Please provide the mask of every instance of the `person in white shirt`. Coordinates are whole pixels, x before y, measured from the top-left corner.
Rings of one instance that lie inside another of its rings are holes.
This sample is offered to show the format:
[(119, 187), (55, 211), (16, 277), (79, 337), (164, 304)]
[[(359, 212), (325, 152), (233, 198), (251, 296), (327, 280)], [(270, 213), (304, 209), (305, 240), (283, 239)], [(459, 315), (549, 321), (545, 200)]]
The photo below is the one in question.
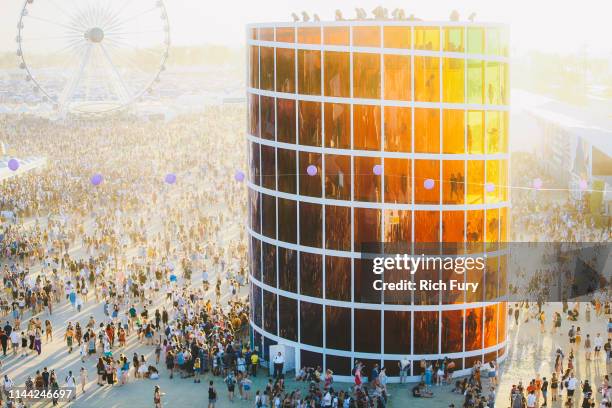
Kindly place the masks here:
[(603, 338), (602, 338), (600, 333), (597, 333), (597, 335), (594, 340), (594, 357), (596, 361), (600, 356), (600, 352), (603, 346)]
[(527, 399), (527, 408), (535, 408), (536, 406), (537, 396), (536, 398), (535, 391), (532, 391), (528, 394)]
[(12, 330), (10, 337), (13, 354), (17, 356), (18, 352), (19, 345), (21, 341), (21, 336), (18, 330)]
[(273, 361), (274, 365), (274, 378), (278, 378), (283, 374), (284, 358), (281, 352), (277, 352), (279, 353), (274, 357)]
[(409, 373), (410, 367), (410, 362), (408, 358), (409, 357), (405, 357), (399, 362), (400, 374), (400, 383), (404, 383)]
[(568, 401), (569, 403), (572, 399), (578, 382), (573, 373), (571, 373), (569, 378), (567, 381), (567, 395)]

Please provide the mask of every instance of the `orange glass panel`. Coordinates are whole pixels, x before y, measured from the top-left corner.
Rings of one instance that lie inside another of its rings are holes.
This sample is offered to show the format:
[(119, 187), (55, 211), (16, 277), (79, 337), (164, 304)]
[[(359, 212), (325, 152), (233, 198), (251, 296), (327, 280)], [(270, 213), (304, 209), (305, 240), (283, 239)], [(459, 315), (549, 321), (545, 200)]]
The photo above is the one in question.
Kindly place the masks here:
[(380, 106), (374, 105), (353, 105), (353, 127), (354, 149), (359, 150), (380, 150), (381, 142), (381, 110)]
[(489, 160), (486, 164), (486, 173), (487, 175), (486, 180), (487, 184), (492, 184), (493, 190), (491, 191), (487, 188), (485, 188), (486, 199), (486, 203), (497, 203), (502, 201), (502, 190), (500, 187), (500, 161), (496, 160)]
[(449, 154), (461, 154), (465, 153), (465, 111), (452, 109), (447, 109), (443, 111), (443, 141), (442, 152)]
[[(350, 251), (351, 249), (351, 208), (349, 207), (325, 205), (326, 242), (326, 248), (330, 249)], [(349, 260), (349, 272), (350, 270), (350, 258)]]
[(349, 26), (344, 27), (324, 27), (324, 44), (329, 45), (341, 45), (348, 46), (350, 42)]
[(479, 284), (474, 292), (470, 291), (466, 291), (466, 301), (470, 303), (479, 302), (484, 302), (484, 270), (482, 269), (472, 268), (474, 269), (468, 270), (465, 272), (466, 282)]
[(385, 131), (385, 151), (404, 152), (411, 152), (412, 137), (411, 132), (412, 113), (410, 108), (402, 107), (384, 106)]
[(353, 96), (357, 98), (362, 98), (379, 99), (381, 91), (381, 79), (380, 54), (353, 53)]
[[(482, 348), (482, 312), (482, 308), (466, 309), (465, 336), (465, 351), (477, 350)], [(468, 298), (470, 295), (471, 291), (468, 291)], [(468, 282), (471, 282), (468, 278)], [(466, 366), (467, 368), (467, 361)]]
[(249, 32), (248, 37), (250, 39), (257, 40), (257, 30), (256, 28), (252, 28), (248, 30), (250, 31)]
[(268, 47), (260, 47), (260, 54), (261, 74), (260, 81), (261, 89), (268, 90), (274, 90), (274, 48)]
[(415, 74), (414, 73), (415, 92), (415, 100), (425, 102), (438, 102), (440, 99), (439, 63), (439, 58), (435, 57), (428, 57), (414, 56)]
[(497, 342), (497, 317), (496, 313), (497, 309), (496, 305), (485, 306), (485, 314), (484, 331), (485, 335), (484, 338), (484, 347), (486, 348), (494, 346)]
[[(468, 210), (467, 213), (466, 234), (466, 238), (467, 242), (476, 243), (483, 242), (484, 238), (484, 210)], [(476, 247), (473, 248), (477, 249)]]
[(465, 162), (462, 160), (445, 160), (442, 162), (443, 172), (443, 204), (464, 204), (464, 198)]
[(509, 242), (508, 241), (507, 231), (507, 227), (510, 221), (508, 217), (508, 208), (505, 207), (500, 209), (500, 242), (505, 243)]
[(305, 44), (321, 44), (321, 31), (320, 27), (298, 27), (298, 43)]
[(464, 211), (444, 211), (442, 215), (442, 242), (457, 243), (464, 242)]
[(343, 200), (351, 200), (351, 157), (346, 155), (325, 155), (325, 194), (327, 198)]
[(426, 243), (439, 242), (440, 213), (437, 211), (414, 211), (415, 233), (415, 242), (424, 242)]
[(303, 145), (318, 146), (322, 146), (322, 134), (321, 111), (321, 105), (319, 102), (299, 101), (299, 119), (298, 123), (299, 127), (299, 144)]
[(487, 221), (486, 238), (486, 242), (490, 242), (494, 243), (499, 242), (499, 209), (487, 209), (486, 212)]
[(438, 51), (440, 48), (440, 29), (436, 27), (414, 27), (415, 45), (415, 49), (424, 50)]
[(443, 80), (443, 101), (450, 103), (464, 103), (465, 99), (464, 95), (465, 73), (465, 62), (463, 59), (451, 58), (443, 58), (442, 76)]
[[(318, 153), (303, 152), (299, 152), (299, 191), (300, 195), (304, 195), (316, 197), (321, 197), (322, 193), (322, 155)], [(317, 169), (317, 173), (313, 176), (311, 176), (307, 173), (307, 169), (310, 165), (314, 165)]]
[(253, 88), (259, 88), (259, 47), (255, 46), (250, 46), (249, 49), (249, 86)]
[(410, 65), (410, 56), (396, 55), (385, 55), (384, 58), (385, 84), (385, 91), (384, 95), (386, 100), (400, 100), (407, 101), (411, 99), (411, 88)]
[(376, 26), (353, 26), (353, 46), (370, 47), (380, 47), (381, 41), (380, 27)]
[(467, 165), (467, 191), (466, 204), (483, 204), (484, 186), (484, 161), (480, 160), (468, 160)]
[(438, 109), (420, 108), (414, 108), (414, 115), (415, 125), (414, 148), (415, 152), (420, 153), (440, 153), (440, 112)]
[(497, 344), (504, 342), (506, 337), (507, 303), (497, 303), (497, 317), (498, 321), (497, 334)]
[(464, 52), (464, 27), (444, 27), (444, 51), (455, 52)]
[[(463, 351), (463, 331), (463, 310), (442, 311), (442, 348), (441, 353), (455, 353)], [(448, 304), (452, 302), (444, 302)]]
[(259, 95), (253, 94), (248, 94), (248, 116), (249, 132), (251, 136), (260, 137), (259, 114)]
[(261, 96), (261, 137), (270, 140), (275, 140), (275, 98), (265, 96)]
[(409, 49), (411, 46), (411, 27), (393, 26), (384, 26), (384, 48), (400, 48)]
[(296, 104), (295, 100), (277, 98), (277, 133), (277, 140), (286, 143), (296, 143)]
[(384, 158), (384, 165), (385, 189), (385, 202), (390, 203), (410, 203), (411, 201), (412, 182), (411, 173), (411, 163), (409, 159)]
[(278, 92), (295, 93), (295, 50), (286, 48), (276, 48), (276, 89)]
[(439, 327), (439, 312), (429, 311), (416, 311), (414, 314), (414, 334), (419, 333), (413, 337), (413, 354), (436, 354), (440, 351), (438, 349)]
[(344, 104), (327, 103), (324, 105), (325, 129), (325, 147), (338, 148), (351, 148), (351, 126), (350, 105)]
[(295, 42), (295, 31), (293, 27), (279, 27), (277, 28), (276, 29), (276, 41), (279, 42), (288, 42), (292, 43)]
[(298, 50), (298, 91), (301, 94), (316, 95), (321, 95), (321, 51), (305, 50)]
[(485, 115), (486, 119), (486, 132), (485, 137), (486, 153), (491, 154), (500, 153), (500, 135), (501, 131), (500, 122), (501, 112), (493, 111), (487, 111)]
[(382, 230), (381, 210), (377, 209), (361, 208), (354, 208), (354, 251), (361, 251), (361, 245), (365, 243), (380, 242)]
[(259, 31), (259, 40), (262, 41), (274, 41), (274, 28), (260, 28)]
[(358, 157), (354, 157), (354, 199), (357, 201), (381, 202), (381, 177), (374, 174), (373, 169), (374, 165), (381, 164), (380, 158), (372, 157)]
[[(415, 174), (414, 178), (415, 200), (415, 204), (439, 204), (440, 200), (440, 185), (439, 181), (440, 175), (440, 162), (437, 160), (422, 160), (418, 159), (414, 161), (414, 170)], [(429, 179), (433, 180), (434, 184), (433, 188), (429, 189), (425, 189), (425, 182)]]
[(385, 216), (384, 242), (411, 242), (412, 228), (412, 211), (406, 210), (385, 210)]
[(324, 54), (324, 61), (325, 71), (324, 75), (325, 87), (325, 96), (344, 97), (350, 97), (350, 54), (345, 52), (334, 52), (326, 51)]
[(467, 118), (467, 145), (468, 153), (473, 154), (484, 154), (484, 116), (482, 111), (468, 111)]

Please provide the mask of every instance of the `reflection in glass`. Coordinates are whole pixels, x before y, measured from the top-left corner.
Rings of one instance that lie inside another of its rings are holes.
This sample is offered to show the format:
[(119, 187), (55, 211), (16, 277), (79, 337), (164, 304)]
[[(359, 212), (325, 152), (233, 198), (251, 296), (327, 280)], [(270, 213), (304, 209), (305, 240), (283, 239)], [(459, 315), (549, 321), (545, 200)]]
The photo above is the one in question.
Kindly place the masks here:
[(276, 198), (277, 197), (265, 194), (262, 194), (262, 234), (270, 238), (276, 239)]
[(437, 311), (414, 311), (414, 332), (419, 334), (418, 336), (414, 336), (413, 339), (414, 354), (438, 354), (438, 330), (439, 324)]
[(385, 86), (385, 91), (384, 95), (386, 100), (400, 100), (407, 101), (411, 99), (411, 88), (410, 65), (410, 56), (398, 55), (384, 55), (384, 66), (385, 76), (384, 80)]
[(381, 311), (376, 310), (354, 309), (354, 331), (353, 335), (354, 339), (354, 351), (359, 352), (376, 353), (380, 353), (381, 349), (380, 333), (381, 319)]
[(278, 92), (295, 93), (295, 50), (288, 48), (276, 48), (276, 91)]
[(440, 48), (440, 29), (436, 27), (414, 27), (415, 44), (414, 45), (415, 49), (423, 50), (438, 51)]
[(321, 31), (320, 27), (298, 27), (298, 43), (307, 44), (321, 44)]
[(262, 187), (274, 190), (276, 189), (276, 165), (275, 148), (271, 146), (265, 145), (261, 145), (261, 156), (262, 178)]
[(442, 353), (456, 353), (462, 351), (463, 343), (463, 310), (450, 310), (442, 312), (442, 334), (441, 338), (442, 342)]
[(277, 139), (279, 142), (292, 143), (296, 143), (296, 111), (295, 100), (281, 99), (277, 97)]
[(261, 96), (261, 137), (270, 140), (275, 140), (275, 100), (271, 97)]
[(438, 211), (414, 211), (415, 233), (415, 242), (419, 242), (430, 243), (439, 241), (439, 235), (440, 217)]
[(286, 291), (297, 293), (297, 251), (281, 247), (278, 247), (278, 271), (279, 289)]
[(415, 71), (414, 75), (415, 89), (415, 101), (432, 102), (438, 102), (440, 98), (439, 64), (439, 58), (435, 57), (428, 57), (414, 56)]
[(278, 170), (278, 190), (286, 193), (295, 194), (296, 192), (296, 151), (288, 149), (277, 148)]
[(353, 127), (354, 149), (361, 150), (380, 150), (381, 136), (381, 110), (380, 106), (372, 105), (353, 105)]
[(474, 104), (483, 104), (484, 100), (484, 65), (483, 61), (479, 60), (468, 59), (467, 64), (468, 69), (467, 76), (467, 102)]
[(464, 200), (465, 162), (462, 160), (445, 160), (442, 162), (443, 170), (443, 204), (463, 204)]
[(257, 137), (261, 136), (260, 135), (259, 116), (259, 95), (253, 94), (249, 94), (248, 99), (248, 115), (249, 131), (250, 135)]
[(297, 244), (297, 231), (296, 227), (297, 213), (297, 206), (295, 201), (282, 198), (278, 198), (278, 239), (285, 242)]
[(249, 65), (248, 63), (249, 70), (249, 86), (253, 88), (259, 88), (259, 47), (255, 46), (249, 46)]
[[(418, 159), (414, 161), (414, 173), (415, 204), (439, 204), (440, 200), (440, 162), (437, 160), (430, 160)], [(425, 182), (428, 180), (434, 180), (434, 187), (428, 190), (425, 186)]]
[(295, 42), (295, 31), (293, 27), (277, 27), (276, 30), (276, 41), (279, 42), (287, 42), (291, 43)]
[(326, 239), (326, 248), (329, 249), (349, 251), (351, 250), (351, 208), (349, 207), (326, 205), (325, 207)]
[(468, 153), (473, 154), (480, 154), (484, 153), (484, 113), (481, 111), (468, 111), (467, 116), (468, 121), (467, 130), (467, 143)]
[(353, 53), (353, 97), (358, 98), (380, 99), (381, 88), (380, 67), (380, 58), (379, 54)]
[(381, 221), (381, 209), (359, 208), (354, 208), (354, 239), (355, 251), (361, 251), (361, 247), (362, 243), (381, 242), (381, 237), (382, 224)]
[(321, 95), (321, 52), (312, 50), (298, 50), (298, 93), (310, 95)]
[(325, 69), (324, 75), (325, 81), (325, 96), (344, 97), (350, 97), (350, 54), (346, 52), (341, 52), (327, 51), (324, 53)]
[(442, 152), (449, 154), (461, 154), (465, 153), (465, 110), (447, 109), (443, 111), (443, 145)]
[(385, 196), (385, 202), (390, 203), (410, 203), (412, 198), (411, 196), (412, 192), (411, 163), (409, 159), (404, 159), (384, 158)]
[(274, 91), (274, 48), (268, 47), (260, 47), (260, 64), (261, 68), (260, 77), (260, 87), (261, 89)]
[(350, 132), (351, 128), (351, 114), (350, 105), (346, 104), (326, 103), (324, 105), (325, 129), (325, 147), (350, 149), (351, 145), (351, 136)]
[(454, 242), (458, 243), (460, 242), (464, 242), (464, 211), (444, 211), (442, 215), (442, 241), (450, 243)]
[(380, 187), (381, 177), (374, 174), (373, 170), (374, 166), (381, 163), (380, 158), (374, 157), (354, 157), (354, 199), (357, 201), (363, 201), (380, 202), (381, 200)]
[(411, 232), (412, 218), (412, 212), (408, 210), (385, 210), (385, 225), (383, 242), (411, 242), (412, 230)]
[(411, 27), (393, 26), (384, 26), (384, 48), (400, 48), (409, 49), (411, 46)]
[(289, 298), (283, 296), (279, 296), (279, 336), (289, 340), (296, 341), (298, 340), (297, 332), (298, 330), (297, 300)]
[(350, 39), (349, 27), (345, 26), (341, 26), (337, 27), (324, 27), (324, 45), (349, 45)]
[(414, 108), (414, 115), (415, 126), (414, 147), (416, 153), (440, 153), (440, 112), (438, 109), (420, 108)]
[(406, 355), (410, 354), (411, 322), (411, 313), (408, 311), (384, 311), (384, 352), (387, 354), (399, 354)]
[[(300, 335), (302, 343), (314, 346), (322, 347), (322, 331), (323, 314), (322, 305), (301, 301), (300, 304)], [(301, 364), (305, 364), (303, 360)]]
[(351, 168), (351, 157), (347, 155), (329, 155), (325, 155), (325, 193), (327, 198), (343, 200), (350, 200), (351, 196), (351, 176), (350, 172)]
[(262, 241), (263, 268), (263, 283), (276, 288), (276, 246)]
[(304, 202), (300, 202), (299, 206), (300, 220), (300, 245), (321, 248), (322, 246), (322, 204), (317, 204)]
[(249, 149), (249, 156), (250, 180), (253, 184), (257, 185), (261, 185), (260, 168), (260, 145), (252, 142)]
[(251, 274), (256, 280), (261, 280), (261, 242), (255, 238), (253, 236), (250, 241), (250, 258)]
[(468, 160), (467, 165), (468, 176), (467, 187), (467, 204), (483, 204), (484, 188), (484, 160)]
[(319, 298), (322, 298), (322, 283), (323, 279), (322, 260), (322, 255), (304, 252), (300, 252), (300, 292), (302, 295), (311, 296)]
[[(300, 194), (316, 197), (322, 197), (322, 161), (320, 153), (313, 153), (301, 151), (299, 153), (299, 165), (300, 173), (299, 171)], [(316, 174), (312, 176), (307, 173), (307, 168), (312, 165), (317, 168)]]
[(444, 27), (444, 51), (455, 52), (464, 52), (464, 27)]
[(264, 290), (263, 293), (263, 304), (264, 330), (272, 334), (277, 335), (277, 295), (268, 291)]
[(257, 233), (261, 232), (260, 205), (260, 197), (258, 192), (254, 190), (249, 189), (249, 195), (250, 213), (251, 217), (250, 218), (250, 226), (253, 231)]
[(454, 58), (443, 58), (443, 102), (454, 103), (464, 103), (465, 64), (464, 59)]
[(328, 299), (350, 301), (351, 299), (351, 258), (330, 256), (326, 256), (325, 259), (325, 298)]
[(350, 351), (351, 347), (351, 309), (347, 308), (328, 306), (325, 307), (326, 317), (326, 348), (331, 349), (343, 350)]
[(366, 47), (381, 47), (381, 38), (380, 27), (376, 26), (353, 26), (353, 46)]
[(406, 152), (410, 152), (412, 144), (412, 136), (411, 132), (412, 114), (411, 109), (406, 107), (401, 107), (385, 106), (384, 109), (385, 131), (385, 151)]
[(322, 132), (321, 109), (321, 104), (317, 102), (299, 101), (299, 145), (322, 146)]
[(261, 328), (262, 326), (262, 289), (258, 286), (252, 283), (251, 285), (252, 291), (252, 300), (253, 316), (254, 324)]

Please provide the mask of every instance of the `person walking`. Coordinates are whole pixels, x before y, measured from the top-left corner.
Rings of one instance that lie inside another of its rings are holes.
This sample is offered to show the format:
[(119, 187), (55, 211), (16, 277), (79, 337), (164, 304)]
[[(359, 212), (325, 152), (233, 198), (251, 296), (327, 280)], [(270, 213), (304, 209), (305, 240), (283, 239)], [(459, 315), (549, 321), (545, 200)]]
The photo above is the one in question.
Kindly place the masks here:
[(153, 398), (154, 406), (156, 408), (162, 408), (162, 396), (166, 394), (161, 392), (159, 384), (154, 387), (154, 394)]
[(215, 388), (212, 379), (209, 383), (208, 394), (208, 408), (215, 408), (215, 406), (217, 398), (217, 392)]

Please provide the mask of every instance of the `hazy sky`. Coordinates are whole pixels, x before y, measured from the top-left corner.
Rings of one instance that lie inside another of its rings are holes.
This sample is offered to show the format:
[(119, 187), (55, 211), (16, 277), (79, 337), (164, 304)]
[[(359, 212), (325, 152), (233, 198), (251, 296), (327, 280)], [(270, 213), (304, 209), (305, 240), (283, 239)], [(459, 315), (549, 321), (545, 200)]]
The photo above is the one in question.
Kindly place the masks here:
[[(173, 45), (221, 44), (239, 47), (244, 43), (246, 24), (250, 22), (289, 21), (291, 12), (305, 10), (311, 13), (316, 12), (325, 20), (333, 19), (334, 9), (341, 9), (346, 16), (354, 17), (354, 6), (363, 7), (369, 12), (380, 3), (391, 11), (394, 7), (403, 7), (409, 14), (414, 13), (417, 17), (434, 20), (447, 20), (452, 9), (456, 8), (463, 18), (475, 10), (478, 20), (510, 23), (513, 48), (518, 51), (537, 49), (558, 52), (571, 52), (581, 49), (586, 43), (589, 54), (612, 57), (612, 0), (585, 0), (581, 1), (555, 0), (414, 0), (407, 1), (383, 0), (246, 0), (242, 1), (166, 0), (171, 26)], [(16, 26), (20, 10), (24, 0), (0, 0), (0, 51), (15, 50)], [(68, 6), (78, 0), (53, 0), (59, 4)], [(137, 1), (154, 3), (154, 0), (131, 0)]]

